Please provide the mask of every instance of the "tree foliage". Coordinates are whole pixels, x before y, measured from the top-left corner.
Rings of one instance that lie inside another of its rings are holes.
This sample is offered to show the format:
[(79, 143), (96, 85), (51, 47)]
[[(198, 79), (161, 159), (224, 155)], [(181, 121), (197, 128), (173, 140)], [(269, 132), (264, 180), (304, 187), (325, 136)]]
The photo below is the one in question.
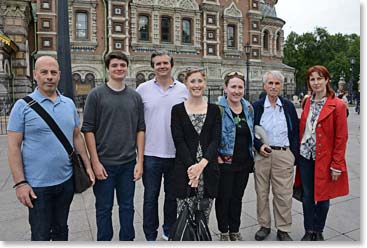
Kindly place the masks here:
[(296, 88), (297, 92), (306, 92), (306, 70), (310, 67), (316, 65), (322, 65), (328, 68), (332, 78), (331, 79), (332, 86), (336, 89), (341, 76), (343, 75), (347, 83), (351, 81), (352, 72), (350, 59), (355, 57), (353, 89), (356, 89), (360, 74), (360, 36), (355, 34), (347, 35), (338, 33), (331, 35), (326, 29), (317, 27), (312, 33), (308, 32), (301, 35), (294, 32), (289, 33), (284, 45), (284, 55), (283, 62), (286, 64), (295, 68)]

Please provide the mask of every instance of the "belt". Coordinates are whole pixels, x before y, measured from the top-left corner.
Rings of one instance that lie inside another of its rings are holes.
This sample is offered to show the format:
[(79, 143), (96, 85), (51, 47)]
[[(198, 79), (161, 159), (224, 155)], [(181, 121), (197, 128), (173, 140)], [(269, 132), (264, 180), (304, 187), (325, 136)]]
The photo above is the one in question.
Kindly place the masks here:
[(276, 150), (287, 150), (288, 147), (273, 146), (272, 146), (271, 147), (270, 145), (271, 149)]

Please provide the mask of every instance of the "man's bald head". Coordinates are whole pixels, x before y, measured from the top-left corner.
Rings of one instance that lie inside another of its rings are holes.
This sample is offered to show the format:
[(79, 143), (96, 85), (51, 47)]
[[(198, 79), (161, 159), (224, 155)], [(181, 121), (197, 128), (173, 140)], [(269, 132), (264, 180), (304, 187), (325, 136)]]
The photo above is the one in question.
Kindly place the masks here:
[(59, 66), (57, 61), (54, 57), (50, 56), (42, 56), (37, 59), (35, 65), (33, 72), (33, 76), (37, 83), (38, 91), (42, 94), (48, 97), (53, 98), (57, 97), (57, 92), (56, 94), (58, 84), (60, 79), (60, 73)]
[(42, 64), (42, 66), (46, 64), (51, 64), (49, 63), (56, 65), (58, 70), (59, 70), (59, 65), (57, 61), (54, 57), (47, 55), (46, 55), (39, 57), (36, 61), (34, 70), (39, 70), (41, 66)]

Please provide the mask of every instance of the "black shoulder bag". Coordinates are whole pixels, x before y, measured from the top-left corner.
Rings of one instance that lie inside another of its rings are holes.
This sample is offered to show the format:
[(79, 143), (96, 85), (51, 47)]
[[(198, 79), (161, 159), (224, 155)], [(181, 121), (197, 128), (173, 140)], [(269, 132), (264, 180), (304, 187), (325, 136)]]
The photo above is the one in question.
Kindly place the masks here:
[(88, 189), (92, 184), (88, 175), (86, 171), (84, 163), (80, 155), (75, 151), (66, 137), (52, 117), (45, 110), (41, 105), (30, 96), (27, 96), (22, 99), (47, 123), (47, 124), (57, 137), (64, 147), (70, 158), (72, 162), (73, 170), (74, 192), (77, 193), (81, 193)]

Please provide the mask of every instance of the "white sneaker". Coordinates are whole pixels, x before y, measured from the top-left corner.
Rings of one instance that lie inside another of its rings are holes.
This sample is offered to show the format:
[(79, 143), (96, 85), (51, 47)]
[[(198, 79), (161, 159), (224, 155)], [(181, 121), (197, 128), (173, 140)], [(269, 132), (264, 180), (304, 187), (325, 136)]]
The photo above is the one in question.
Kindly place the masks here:
[(220, 233), (220, 241), (229, 241), (230, 240), (229, 237), (230, 239), (228, 232), (226, 233)]
[(241, 235), (242, 234), (238, 232), (236, 233), (229, 233), (229, 239), (232, 241), (242, 241), (243, 239)]
[(170, 240), (169, 239), (169, 237), (163, 233), (162, 235), (162, 239), (166, 241)]

